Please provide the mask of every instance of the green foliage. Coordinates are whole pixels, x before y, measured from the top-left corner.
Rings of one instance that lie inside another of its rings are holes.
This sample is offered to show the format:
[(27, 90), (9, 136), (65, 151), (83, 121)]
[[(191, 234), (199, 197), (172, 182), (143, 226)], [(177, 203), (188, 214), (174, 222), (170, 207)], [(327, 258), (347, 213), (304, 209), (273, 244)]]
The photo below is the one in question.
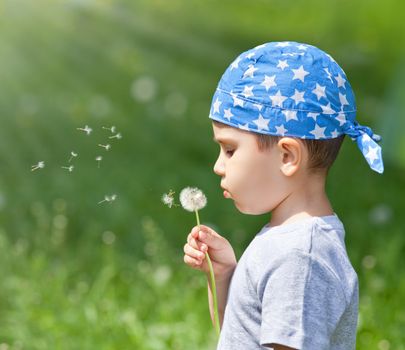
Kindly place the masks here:
[[(161, 195), (171, 189), (178, 192), (185, 186), (197, 186), (207, 194), (208, 206), (200, 214), (203, 223), (211, 225), (230, 240), (239, 256), (257, 231), (268, 220), (268, 216), (251, 217), (240, 215), (229, 201), (223, 201), (218, 178), (212, 171), (217, 151), (208, 117), (211, 96), (223, 71), (240, 52), (267, 41), (287, 39), (311, 43), (330, 53), (344, 68), (356, 93), (360, 120), (382, 132), (387, 141), (381, 145), (389, 157), (383, 177), (371, 172), (354, 144), (346, 140), (340, 156), (330, 175), (328, 190), (336, 211), (345, 223), (348, 252), (360, 279), (361, 296), (358, 349), (404, 349), (405, 247), (402, 192), (405, 188), (402, 165), (396, 162), (405, 152), (399, 139), (403, 139), (403, 129), (393, 127), (397, 118), (404, 123), (401, 95), (403, 91), (397, 68), (404, 62), (403, 24), (404, 4), (398, 1), (262, 1), (226, 0), (222, 1), (94, 0), (0, 0), (0, 163), (0, 349), (214, 349), (216, 337), (209, 320), (205, 277), (186, 268), (182, 260), (184, 240), (194, 223), (194, 216), (178, 208), (169, 209), (160, 202)], [(101, 128), (112, 124), (124, 135), (122, 140), (109, 140), (110, 132)], [(65, 172), (71, 150), (78, 153), (73, 173)], [(107, 193), (119, 195), (114, 203), (97, 204)], [(88, 124), (94, 129), (89, 137), (75, 129)], [(31, 173), (30, 166), (44, 160), (46, 167)], [(112, 148), (108, 153), (96, 145), (111, 142)], [(384, 110), (391, 116), (388, 122), (380, 124)], [(98, 155), (104, 156), (99, 169), (94, 158)]]

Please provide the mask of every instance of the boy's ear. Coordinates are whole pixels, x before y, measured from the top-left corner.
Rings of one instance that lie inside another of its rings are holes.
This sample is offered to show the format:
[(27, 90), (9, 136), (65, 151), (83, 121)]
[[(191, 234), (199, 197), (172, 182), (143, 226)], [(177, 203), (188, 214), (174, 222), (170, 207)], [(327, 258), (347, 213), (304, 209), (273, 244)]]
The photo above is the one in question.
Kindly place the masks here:
[(299, 170), (302, 165), (303, 157), (303, 144), (296, 139), (288, 137), (283, 137), (278, 141), (277, 145), (281, 159), (281, 165), (280, 169), (285, 176), (291, 176), (295, 174)]

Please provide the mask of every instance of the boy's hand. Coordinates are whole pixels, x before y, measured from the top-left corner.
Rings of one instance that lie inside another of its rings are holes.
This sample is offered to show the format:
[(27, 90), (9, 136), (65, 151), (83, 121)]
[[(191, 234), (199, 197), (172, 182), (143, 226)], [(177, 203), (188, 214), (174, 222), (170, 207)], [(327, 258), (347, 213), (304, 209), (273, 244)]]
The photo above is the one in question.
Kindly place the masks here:
[(216, 279), (227, 278), (233, 271), (237, 263), (233, 249), (229, 242), (223, 237), (207, 226), (201, 225), (199, 226), (201, 227), (195, 226), (187, 237), (187, 242), (184, 247), (184, 262), (191, 267), (209, 274), (209, 267), (206, 259), (205, 254), (208, 251), (213, 267)]

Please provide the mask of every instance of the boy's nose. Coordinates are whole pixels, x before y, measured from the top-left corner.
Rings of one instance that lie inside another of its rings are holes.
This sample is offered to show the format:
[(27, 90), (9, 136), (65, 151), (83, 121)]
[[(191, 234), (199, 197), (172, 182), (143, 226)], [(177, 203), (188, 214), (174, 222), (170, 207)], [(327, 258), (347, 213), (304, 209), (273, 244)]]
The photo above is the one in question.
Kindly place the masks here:
[(221, 162), (221, 156), (220, 158), (219, 156), (214, 165), (213, 171), (214, 169), (214, 173), (220, 176), (224, 176), (224, 165), (222, 161)]

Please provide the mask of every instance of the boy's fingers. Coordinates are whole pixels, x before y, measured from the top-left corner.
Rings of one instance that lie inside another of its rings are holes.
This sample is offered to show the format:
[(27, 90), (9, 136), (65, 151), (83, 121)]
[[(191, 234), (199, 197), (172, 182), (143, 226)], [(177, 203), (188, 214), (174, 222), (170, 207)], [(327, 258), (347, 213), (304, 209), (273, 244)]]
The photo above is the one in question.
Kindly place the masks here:
[(205, 254), (200, 251), (195, 249), (188, 244), (185, 244), (184, 249), (183, 249), (185, 254), (193, 258), (200, 260), (204, 258)]
[(194, 267), (199, 267), (201, 266), (201, 262), (188, 256), (189, 255), (185, 255), (184, 258), (184, 262), (188, 265)]
[(222, 237), (215, 233), (209, 228), (205, 226), (201, 225), (200, 230), (198, 235), (198, 239), (199, 241), (207, 244), (210, 248), (217, 249), (223, 247), (223, 237)]

